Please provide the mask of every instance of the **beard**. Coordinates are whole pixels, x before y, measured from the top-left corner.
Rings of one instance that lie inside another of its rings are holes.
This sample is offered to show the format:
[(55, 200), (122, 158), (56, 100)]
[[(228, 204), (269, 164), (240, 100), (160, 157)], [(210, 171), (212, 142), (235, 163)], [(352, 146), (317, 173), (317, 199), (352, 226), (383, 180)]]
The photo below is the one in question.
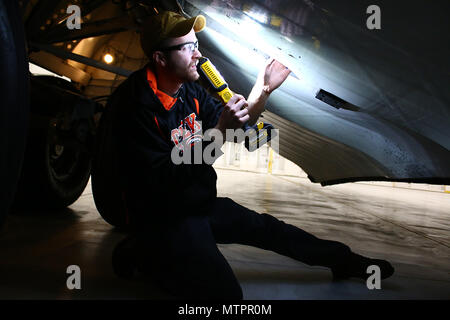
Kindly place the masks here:
[(195, 73), (196, 74), (191, 74), (189, 78), (189, 81), (193, 82), (199, 79), (200, 76), (196, 70)]
[(194, 65), (195, 67), (195, 64), (191, 64), (181, 75), (182, 80), (185, 81), (192, 82), (198, 80), (198, 79), (200, 76), (197, 71), (197, 67), (193, 68)]
[(173, 74), (177, 80), (177, 81), (182, 82), (192, 82), (198, 80), (200, 76), (197, 70), (195, 62), (191, 62), (188, 66), (183, 66), (179, 64), (176, 62), (172, 62), (169, 66), (169, 67), (173, 72)]

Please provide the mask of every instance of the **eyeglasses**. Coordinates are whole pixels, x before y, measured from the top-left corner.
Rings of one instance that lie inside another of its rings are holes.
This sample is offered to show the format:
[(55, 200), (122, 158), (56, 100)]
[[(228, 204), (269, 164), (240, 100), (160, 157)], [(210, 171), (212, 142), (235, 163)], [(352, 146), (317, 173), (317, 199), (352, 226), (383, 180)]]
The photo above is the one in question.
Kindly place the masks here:
[(173, 46), (161, 48), (161, 51), (182, 50), (186, 50), (189, 49), (191, 53), (194, 53), (197, 48), (198, 50), (198, 41), (194, 42), (188, 42), (180, 44)]

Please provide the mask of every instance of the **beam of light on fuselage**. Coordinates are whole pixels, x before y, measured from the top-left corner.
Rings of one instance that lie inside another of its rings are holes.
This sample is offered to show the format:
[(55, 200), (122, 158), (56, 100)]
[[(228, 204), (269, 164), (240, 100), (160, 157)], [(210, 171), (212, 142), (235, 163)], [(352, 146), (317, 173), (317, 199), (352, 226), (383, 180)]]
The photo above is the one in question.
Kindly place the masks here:
[[(247, 47), (236, 40), (232, 39), (208, 27), (203, 31), (206, 33), (210, 41), (212, 41), (215, 47), (221, 49), (221, 53), (227, 57), (232, 63), (240, 69), (244, 68), (246, 72), (242, 72), (241, 76), (247, 78), (249, 82), (253, 83), (255, 78), (265, 65), (267, 59), (264, 54), (262, 54)], [(289, 77), (280, 89), (284, 92), (282, 93), (277, 93), (283, 95), (287, 94), (295, 99), (298, 99), (299, 105), (308, 101), (309, 106), (312, 100), (315, 100), (315, 93), (320, 89), (310, 82), (305, 76), (301, 75), (301, 80), (293, 77)], [(235, 89), (233, 83), (229, 83), (231, 90)]]
[[(263, 39), (263, 27), (258, 23), (254, 21), (250, 18), (244, 15), (244, 19), (237, 18), (231, 19), (224, 15), (216, 12), (208, 12), (209, 15), (216, 21), (221, 24), (224, 28), (230, 32), (230, 36), (234, 34), (243, 39), (248, 43), (254, 46), (255, 43), (259, 43), (264, 46)], [(219, 34), (224, 32), (216, 30)]]
[(223, 49), (223, 53), (232, 61), (237, 65), (246, 65), (249, 69), (253, 69), (258, 70), (265, 64), (266, 58), (261, 54), (242, 45), (238, 42), (210, 28), (206, 28), (206, 32), (210, 35), (210, 39), (215, 42), (215, 45), (220, 48), (229, 48), (224, 50)]
[[(215, 32), (213, 39), (213, 41), (215, 37), (220, 38), (225, 42), (231, 38), (234, 39), (233, 46), (227, 46), (232, 49), (234, 55), (244, 56), (240, 51), (235, 49), (236, 43), (244, 42), (246, 44), (239, 47), (246, 48), (246, 54), (243, 58), (248, 57), (248, 52), (251, 52), (251, 56), (255, 58), (255, 52), (266, 60), (271, 57), (274, 58), (287, 67), (292, 71), (292, 76), (299, 80), (301, 72), (297, 66), (289, 61), (290, 60), (286, 54), (266, 41), (266, 37), (270, 29), (253, 20), (246, 15), (242, 15), (242, 18), (236, 17), (230, 18), (218, 12), (207, 12), (208, 15), (222, 26), (223, 30), (216, 30), (209, 28)], [(260, 63), (259, 70), (264, 64), (265, 63)], [(219, 41), (216, 45), (223, 46)], [(226, 54), (231, 55), (227, 51)], [(228, 31), (225, 34), (224, 30)], [(255, 60), (260, 62), (260, 59)]]
[[(293, 76), (289, 76), (281, 88), (284, 93), (308, 103), (312, 106), (323, 102), (316, 100), (316, 95), (322, 87), (329, 92), (339, 92), (334, 85), (328, 80), (326, 74), (320, 73), (324, 66), (323, 62), (313, 51), (303, 44), (301, 39), (290, 39), (292, 43), (283, 37), (280, 33), (257, 22), (242, 14), (227, 16), (218, 11), (205, 11), (213, 21), (206, 29), (210, 40), (214, 43), (216, 48), (220, 48), (222, 53), (237, 66), (245, 69), (244, 76), (253, 81), (249, 76), (256, 77), (259, 71), (261, 71), (269, 57), (273, 57), (292, 71)], [(291, 50), (297, 52), (302, 56), (301, 60), (288, 56)], [(284, 46), (281, 40), (285, 41)]]
[(207, 5), (202, 8), (208, 20), (207, 25), (216, 33), (209, 37), (216, 47), (236, 65), (240, 71), (245, 70), (246, 77), (255, 77), (265, 64), (260, 57), (265, 61), (268, 57), (273, 57), (292, 71), (292, 73), (281, 87), (281, 91), (303, 101), (308, 101), (309, 105), (314, 106), (321, 105), (323, 109), (333, 112), (328, 105), (316, 98), (316, 94), (322, 89), (334, 94), (351, 103), (360, 106), (365, 106), (360, 96), (360, 85), (355, 86), (354, 79), (333, 49), (328, 47), (323, 43), (319, 49), (311, 45), (311, 38), (302, 36), (286, 36), (280, 30), (258, 22), (251, 18), (240, 10), (227, 11), (220, 7)]

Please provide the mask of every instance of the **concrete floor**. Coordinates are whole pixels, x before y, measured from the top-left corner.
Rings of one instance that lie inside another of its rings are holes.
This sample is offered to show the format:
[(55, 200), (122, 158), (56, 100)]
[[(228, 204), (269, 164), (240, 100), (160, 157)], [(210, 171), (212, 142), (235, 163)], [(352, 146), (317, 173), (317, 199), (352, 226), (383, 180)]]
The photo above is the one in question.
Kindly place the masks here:
[[(294, 224), (320, 237), (342, 241), (347, 244), (355, 251), (372, 257), (388, 259), (396, 269), (394, 276), (381, 282), (381, 290), (369, 290), (363, 280), (352, 280), (333, 282), (328, 268), (311, 267), (271, 252), (241, 245), (220, 245), (221, 250), (230, 263), (242, 285), (245, 299), (450, 299), (450, 194), (357, 184), (348, 184), (326, 187), (310, 183), (307, 179), (218, 169), (218, 191), (220, 196), (227, 196), (256, 211), (269, 213), (289, 223)], [(0, 299), (163, 299), (168, 298), (147, 282), (140, 280), (128, 281), (116, 278), (109, 262), (114, 245), (125, 236), (102, 220), (95, 208), (89, 184), (80, 199), (67, 209), (60, 212), (35, 214), (31, 215), (26, 213), (10, 215), (0, 234)], [(81, 270), (81, 290), (69, 290), (65, 284), (69, 275), (65, 272), (69, 265), (78, 265)]]

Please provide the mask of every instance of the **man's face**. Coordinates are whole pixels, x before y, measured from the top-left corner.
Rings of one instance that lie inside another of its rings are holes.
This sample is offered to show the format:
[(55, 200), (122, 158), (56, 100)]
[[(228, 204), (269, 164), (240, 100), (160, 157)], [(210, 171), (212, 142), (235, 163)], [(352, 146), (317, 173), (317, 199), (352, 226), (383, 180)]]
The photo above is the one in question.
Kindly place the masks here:
[[(196, 48), (193, 53), (188, 46), (184, 46), (179, 50), (171, 50), (166, 53), (167, 61), (167, 67), (169, 72), (172, 72), (177, 81), (183, 82), (190, 81), (196, 81), (199, 77), (196, 66), (200, 57), (201, 57), (201, 54)], [(168, 46), (174, 46), (185, 43), (190, 42), (194, 42), (198, 41), (195, 34), (194, 30), (191, 30), (191, 32), (184, 36), (179, 38), (171, 39)]]

